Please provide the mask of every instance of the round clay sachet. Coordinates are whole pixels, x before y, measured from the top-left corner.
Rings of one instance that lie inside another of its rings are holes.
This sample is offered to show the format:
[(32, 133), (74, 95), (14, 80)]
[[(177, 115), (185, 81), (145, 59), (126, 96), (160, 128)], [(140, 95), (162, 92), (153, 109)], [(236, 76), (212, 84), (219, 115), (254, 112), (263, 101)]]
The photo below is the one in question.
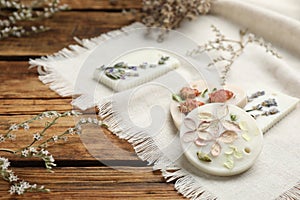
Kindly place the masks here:
[(243, 172), (250, 168), (255, 162), (261, 152), (263, 145), (263, 135), (256, 122), (250, 115), (240, 108), (234, 105), (219, 103), (211, 103), (197, 108), (192, 111), (185, 117), (180, 129), (180, 139), (184, 154), (191, 164), (200, 170), (211, 175), (222, 176), (232, 176)]
[[(225, 85), (223, 88), (230, 91), (234, 94), (233, 98), (229, 99), (226, 103), (236, 105), (242, 108), (247, 104), (247, 96), (246, 92), (242, 89), (234, 85)], [(170, 103), (170, 112), (174, 123), (177, 129), (180, 129), (180, 127), (185, 116), (185, 114), (184, 114), (179, 111), (179, 105), (181, 104), (176, 101), (172, 100)], [(199, 81), (194, 81), (189, 84), (191, 88), (196, 89), (201, 92), (205, 91), (208, 87), (212, 89), (212, 86), (208, 86), (203, 80), (197, 80)], [(207, 96), (203, 98), (201, 94), (200, 96), (195, 99), (205, 102), (203, 103), (209, 103), (207, 102), (208, 98), (208, 94)]]

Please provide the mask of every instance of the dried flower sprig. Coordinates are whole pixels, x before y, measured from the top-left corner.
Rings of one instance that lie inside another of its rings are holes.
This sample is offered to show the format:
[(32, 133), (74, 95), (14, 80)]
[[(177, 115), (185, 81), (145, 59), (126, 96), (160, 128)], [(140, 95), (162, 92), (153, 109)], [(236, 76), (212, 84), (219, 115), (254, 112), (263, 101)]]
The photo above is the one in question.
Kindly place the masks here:
[[(49, 28), (42, 25), (34, 26), (35, 25), (25, 26), (21, 22), (27, 21), (31, 21), (29, 22), (41, 20), (52, 17), (55, 14), (60, 11), (65, 10), (69, 8), (67, 4), (61, 5), (59, 0), (35, 0), (30, 3), (32, 4), (24, 4), (17, 0), (0, 0), (0, 10), (2, 18), (0, 18), (0, 39), (2, 39), (13, 36), (14, 37), (19, 37), (31, 35), (32, 33), (36, 33), (43, 32), (49, 30)], [(42, 6), (43, 11), (35, 9)]]
[(113, 80), (117, 80), (121, 79), (124, 80), (130, 77), (138, 77), (139, 75), (138, 70), (140, 69), (155, 68), (162, 65), (165, 65), (169, 58), (168, 56), (162, 56), (156, 64), (145, 62), (136, 66), (134, 64), (133, 66), (128, 64), (128, 63), (123, 62), (119, 62), (115, 64), (112, 66), (107, 66), (103, 65), (97, 69), (101, 69), (99, 70), (104, 71), (104, 74), (109, 78)]
[(21, 182), (17, 175), (15, 175), (13, 171), (10, 168), (9, 170), (10, 164), (10, 163), (7, 158), (0, 157), (0, 172), (2, 177), (5, 181), (9, 182), (10, 186), (9, 193), (12, 194), (16, 194), (20, 195), (26, 192), (48, 192), (51, 190), (44, 188), (46, 187), (42, 186), (39, 187), (35, 184), (31, 185), (31, 184), (23, 180)]
[(142, 15), (142, 21), (146, 26), (151, 27), (156, 27), (163, 28), (167, 30), (175, 29), (179, 27), (182, 21), (186, 19), (191, 20), (202, 14), (206, 14), (210, 11), (211, 5), (212, 0), (155, 0), (143, 0)]
[[(33, 139), (30, 144), (15, 150), (16, 149), (10, 149), (0, 148), (0, 152), (4, 152), (13, 154), (20, 157), (27, 158), (39, 158), (44, 161), (46, 169), (51, 172), (52, 168), (56, 165), (55, 160), (51, 154), (47, 149), (48, 146), (54, 144), (59, 141), (67, 141), (68, 136), (76, 134), (79, 135), (81, 134), (82, 130), (81, 126), (85, 124), (93, 124), (104, 127), (108, 127), (102, 122), (97, 119), (87, 118), (81, 118), (77, 124), (73, 127), (66, 130), (60, 134), (52, 136), (47, 136), (47, 130), (51, 128), (60, 118), (67, 117), (76, 117), (82, 113), (74, 111), (70, 111), (62, 113), (59, 113), (55, 111), (48, 111), (37, 115), (31, 119), (25, 121), (21, 123), (11, 125), (5, 134), (0, 134), (0, 143), (3, 143), (8, 140), (15, 140), (17, 137), (15, 133), (19, 130), (30, 131), (30, 124), (36, 121), (45, 119), (48, 120), (42, 130), (32, 135)], [(10, 194), (16, 194), (20, 195), (26, 192), (48, 192), (50, 191), (43, 186), (37, 187), (36, 183), (32, 185), (25, 181), (18, 178), (10, 168), (9, 170), (10, 163), (7, 158), (0, 157), (0, 171), (2, 178), (10, 184)]]
[(263, 101), (263, 102), (258, 104), (254, 106), (250, 109), (246, 110), (246, 112), (251, 112), (256, 110), (260, 110), (258, 111), (262, 110), (263, 107), (270, 107), (274, 106), (276, 107), (278, 105), (276, 99), (272, 98), (270, 98)]
[(252, 101), (257, 98), (262, 96), (265, 95), (265, 91), (258, 91), (254, 93), (247, 97), (248, 102)]
[(207, 65), (212, 66), (218, 63), (222, 64), (224, 69), (221, 73), (222, 86), (226, 83), (227, 76), (234, 62), (243, 52), (246, 47), (250, 44), (256, 44), (264, 48), (268, 54), (269, 53), (277, 58), (281, 58), (277, 51), (273, 48), (271, 44), (266, 42), (263, 38), (260, 38), (251, 33), (248, 33), (247, 30), (240, 30), (239, 35), (240, 33), (240, 40), (237, 40), (226, 37), (216, 26), (212, 25), (211, 27), (213, 32), (215, 33), (215, 39), (211, 40), (204, 44), (199, 46), (195, 49), (187, 53), (187, 54), (191, 56), (203, 53), (204, 52), (209, 52), (214, 51), (223, 54), (214, 58), (213, 58), (212, 62)]
[[(170, 30), (178, 28), (184, 20), (192, 20), (201, 15), (205, 15), (210, 11), (213, 0), (142, 0), (141, 10), (131, 9), (129, 10), (132, 14), (136, 16), (136, 20), (140, 21), (150, 28), (151, 27), (161, 28), (161, 32), (158, 36), (158, 41), (163, 41), (166, 33)], [(110, 0), (111, 5), (115, 5), (120, 1), (116, 0)], [(124, 12), (128, 12), (125, 9)]]

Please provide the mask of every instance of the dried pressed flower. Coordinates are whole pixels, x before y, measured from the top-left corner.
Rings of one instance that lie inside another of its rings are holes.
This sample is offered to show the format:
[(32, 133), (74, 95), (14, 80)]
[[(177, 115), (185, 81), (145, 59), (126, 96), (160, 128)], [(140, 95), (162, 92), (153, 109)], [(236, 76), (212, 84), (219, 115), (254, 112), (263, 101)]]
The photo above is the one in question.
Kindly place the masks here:
[(252, 101), (252, 100), (264, 95), (265, 95), (265, 91), (258, 91), (254, 93), (247, 97), (247, 98), (249, 102)]
[(180, 103), (179, 107), (179, 111), (182, 113), (187, 114), (196, 108), (200, 106), (204, 105), (204, 103), (200, 101), (198, 101), (195, 99), (188, 99), (185, 101)]
[[(270, 98), (268, 99), (263, 101), (263, 102), (256, 105), (251, 108), (251, 109), (245, 111), (248, 112), (256, 111), (260, 111), (264, 108), (262, 107), (270, 107), (274, 106), (275, 107), (277, 106), (277, 102), (276, 99), (272, 98)], [(269, 112), (270, 114), (268, 115), (276, 114), (277, 112), (274, 113), (270, 112)]]
[[(198, 114), (199, 118), (198, 124), (194, 119), (188, 118), (184, 119), (184, 126), (189, 130), (184, 133), (182, 138), (184, 142), (194, 142), (197, 146), (201, 147), (208, 146), (210, 149), (210, 154), (215, 157), (220, 155), (222, 149), (221, 145), (222, 143), (227, 144), (232, 144), (238, 138), (238, 134), (241, 130), (238, 124), (231, 121), (224, 119), (228, 114), (228, 108), (226, 105), (221, 112), (217, 112), (216, 115), (210, 114), (212, 113), (202, 112)], [(199, 159), (201, 159), (197, 153)], [(203, 155), (205, 154), (200, 154)]]
[(199, 160), (206, 162), (210, 162), (213, 160), (209, 157), (210, 156), (201, 152), (197, 152), (197, 156)]
[(196, 89), (188, 87), (183, 87), (180, 91), (180, 95), (183, 100), (190, 99), (192, 99), (200, 95), (201, 93)]
[(124, 62), (119, 62), (115, 64), (112, 66), (107, 66), (103, 65), (98, 69), (102, 70), (107, 77), (114, 80), (118, 80), (120, 79), (124, 80), (129, 77), (137, 77), (139, 76), (138, 69), (156, 68), (157, 67), (166, 64), (166, 63), (169, 59), (170, 58), (166, 56), (162, 56), (156, 64), (144, 62), (141, 64), (137, 66), (131, 66)]

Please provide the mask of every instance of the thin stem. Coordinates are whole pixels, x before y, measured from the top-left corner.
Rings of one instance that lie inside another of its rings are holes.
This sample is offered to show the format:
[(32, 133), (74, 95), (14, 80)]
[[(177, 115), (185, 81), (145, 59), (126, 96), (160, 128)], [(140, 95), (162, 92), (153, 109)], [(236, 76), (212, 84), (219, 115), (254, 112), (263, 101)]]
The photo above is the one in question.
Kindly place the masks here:
[(6, 139), (8, 136), (12, 131), (13, 130), (8, 130), (8, 131), (4, 136)]
[[(37, 146), (35, 146), (41, 148), (42, 147), (46, 144), (52, 141), (54, 141), (54, 139), (52, 138), (50, 138), (45, 141), (41, 143)], [(61, 137), (69, 133), (68, 129), (67, 131), (66, 131), (56, 137), (58, 137), (58, 139), (63, 138)]]
[(237, 41), (232, 39), (224, 39), (226, 38), (222, 39), (221, 41), (226, 42), (235, 43), (240, 45), (241, 47), (241, 44), (242, 46), (241, 41)]
[[(47, 125), (42, 131), (40, 134), (42, 136), (44, 136), (45, 132), (52, 126), (53, 126), (60, 117), (61, 116), (57, 117), (50, 123), (48, 124)], [(34, 139), (31, 144), (30, 144), (26, 147), (24, 148), (29, 148), (30, 147), (38, 141), (39, 140)]]
[[(38, 115), (30, 119), (16, 125), (17, 126), (19, 127), (20, 126), (26, 123), (31, 123), (36, 120), (41, 116), (43, 115), (41, 114)], [(4, 137), (8, 137), (8, 136), (12, 131), (10, 128), (7, 133), (6, 133)]]
[(42, 137), (46, 131), (52, 126), (53, 126), (60, 117), (56, 117), (53, 121), (46, 126), (40, 134)]

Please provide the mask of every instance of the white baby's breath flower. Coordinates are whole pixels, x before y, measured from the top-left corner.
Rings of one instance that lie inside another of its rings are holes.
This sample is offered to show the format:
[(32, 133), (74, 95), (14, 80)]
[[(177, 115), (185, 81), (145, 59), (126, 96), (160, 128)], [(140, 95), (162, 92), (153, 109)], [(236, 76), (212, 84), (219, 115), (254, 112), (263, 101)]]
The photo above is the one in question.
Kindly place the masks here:
[(37, 133), (33, 135), (33, 139), (37, 141), (41, 140), (42, 138), (43, 137), (39, 134), (41, 133)]
[(12, 186), (11, 184), (10, 191), (9, 189), (10, 194), (16, 194), (21, 195), (25, 193), (23, 192), (27, 192), (25, 191), (31, 188), (35, 189), (36, 187), (36, 184), (35, 186), (35, 187), (34, 187), (27, 182), (25, 181), (21, 181), (21, 182), (13, 184)]
[(87, 120), (88, 123), (92, 123), (92, 121), (93, 123), (92, 118), (89, 117)]
[(3, 170), (7, 170), (10, 165), (10, 163), (7, 158), (0, 157), (0, 169)]
[(56, 142), (58, 141), (58, 136), (54, 135), (56, 136), (52, 136), (53, 141)]
[(33, 31), (37, 31), (37, 28), (34, 26), (32, 26), (31, 29)]
[(9, 190), (10, 195), (11, 194), (15, 194), (16, 192), (16, 187), (18, 186), (12, 185), (11, 186)]
[(70, 112), (72, 116), (76, 116), (76, 117), (80, 114), (82, 114), (73, 110)]
[(49, 154), (48, 150), (41, 149), (43, 150), (39, 151), (44, 155), (48, 155)]
[(49, 161), (53, 163), (54, 161), (55, 163), (55, 161), (52, 155), (51, 155), (47, 158), (49, 158)]
[(31, 128), (30, 127), (28, 123), (24, 123), (23, 126), (24, 130), (27, 131)]
[(28, 182), (24, 181), (23, 180), (20, 184), (20, 186), (24, 188), (25, 189), (27, 189), (31, 187), (31, 186)]
[(74, 132), (74, 128), (69, 128), (68, 131), (69, 134), (73, 134)]
[(19, 195), (23, 194), (26, 190), (26, 189), (30, 188), (30, 184), (27, 182), (23, 181), (18, 184), (20, 185), (16, 185), (16, 192), (15, 193)]
[(49, 114), (54, 117), (59, 117), (60, 115), (58, 112), (54, 111), (50, 111)]
[(8, 180), (9, 178), (9, 182), (14, 182), (18, 180), (19, 179), (16, 175), (15, 176), (13, 172), (10, 172), (9, 175)]
[(84, 124), (85, 123), (88, 121), (84, 118), (81, 118), (80, 121), (80, 123)]
[(5, 141), (5, 137), (1, 134), (0, 135), (0, 143), (1, 143)]
[(9, 130), (15, 131), (19, 129), (17, 128), (19, 128), (17, 124), (14, 124), (10, 126)]
[(36, 148), (32, 147), (30, 147), (29, 150), (31, 153), (37, 153), (37, 152)]
[(20, 187), (16, 187), (16, 194), (20, 195), (24, 194), (25, 190), (24, 188)]
[(43, 113), (43, 117), (49, 118), (50, 116), (48, 112), (44, 112), (46, 113)]
[(25, 157), (27, 157), (29, 154), (29, 150), (27, 149), (25, 149), (21, 151), (21, 155)]
[(15, 140), (16, 139), (16, 135), (14, 134), (10, 134), (12, 133), (8, 134), (8, 139), (13, 140)]

